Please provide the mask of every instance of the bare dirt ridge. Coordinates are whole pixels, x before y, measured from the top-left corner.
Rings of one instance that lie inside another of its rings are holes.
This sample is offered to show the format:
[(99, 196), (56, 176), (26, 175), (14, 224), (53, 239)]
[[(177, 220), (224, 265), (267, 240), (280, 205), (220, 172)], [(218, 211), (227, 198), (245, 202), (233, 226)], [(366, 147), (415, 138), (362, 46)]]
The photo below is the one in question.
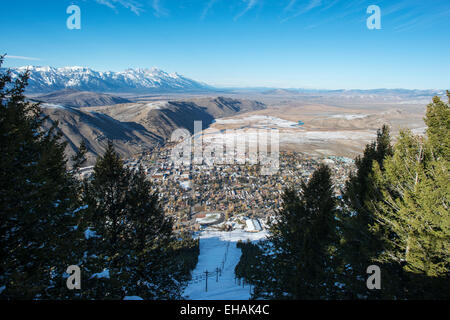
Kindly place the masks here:
[(108, 139), (113, 141), (119, 154), (125, 158), (131, 158), (151, 149), (157, 145), (164, 144), (170, 137), (174, 130), (178, 128), (184, 128), (193, 133), (194, 127), (194, 121), (202, 120), (203, 128), (207, 128), (215, 118), (234, 115), (256, 110), (261, 110), (267, 108), (264, 104), (257, 101), (219, 97), (198, 97), (189, 99), (165, 100), (154, 100), (96, 106), (72, 107), (68, 105), (46, 103), (42, 105), (44, 113), (48, 115), (52, 121), (58, 121), (64, 138), (68, 142), (67, 153), (72, 156), (83, 139), (87, 142), (88, 150), (88, 164), (92, 164), (97, 156), (103, 153)]

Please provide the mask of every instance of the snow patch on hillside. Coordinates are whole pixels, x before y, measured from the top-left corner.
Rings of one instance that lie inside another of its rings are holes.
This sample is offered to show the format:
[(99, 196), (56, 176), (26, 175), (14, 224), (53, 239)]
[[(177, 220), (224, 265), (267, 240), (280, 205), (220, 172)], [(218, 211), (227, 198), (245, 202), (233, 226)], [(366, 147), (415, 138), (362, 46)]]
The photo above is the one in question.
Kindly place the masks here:
[(360, 114), (340, 114), (336, 115), (329, 116), (332, 118), (340, 118), (348, 120), (360, 119), (368, 117), (368, 115)]
[(42, 102), (41, 107), (51, 109), (66, 109), (68, 108), (62, 105), (49, 103), (43, 103)]
[(299, 127), (299, 123), (297, 122), (290, 121), (275, 117), (263, 115), (253, 115), (246, 117), (240, 118), (220, 119), (216, 119), (215, 122), (217, 124), (250, 124), (254, 127), (268, 127), (289, 128), (295, 128)]

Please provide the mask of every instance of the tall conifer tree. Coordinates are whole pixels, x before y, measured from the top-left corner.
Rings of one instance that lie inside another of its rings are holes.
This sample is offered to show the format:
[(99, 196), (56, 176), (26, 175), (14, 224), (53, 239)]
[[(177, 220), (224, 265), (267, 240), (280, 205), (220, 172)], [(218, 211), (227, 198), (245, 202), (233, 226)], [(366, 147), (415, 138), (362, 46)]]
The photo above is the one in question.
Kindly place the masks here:
[(344, 285), (342, 292), (344, 298), (359, 298), (372, 296), (374, 293), (367, 289), (366, 282), (366, 273), (367, 267), (373, 264), (373, 260), (382, 249), (383, 245), (381, 238), (382, 229), (373, 230), (369, 228), (375, 222), (375, 213), (369, 202), (378, 194), (373, 189), (373, 164), (377, 163), (380, 169), (384, 171), (383, 160), (393, 154), (390, 138), (390, 131), (388, 125), (384, 125), (377, 132), (376, 140), (366, 146), (362, 156), (358, 156), (355, 160), (356, 172), (350, 175), (343, 191), (343, 208), (339, 212), (339, 220), (341, 239), (341, 243), (339, 247), (339, 252), (340, 260), (343, 264), (340, 271), (341, 281)]
[[(77, 244), (81, 237), (77, 228), (77, 207), (76, 184), (73, 177), (67, 172), (64, 152), (65, 144), (59, 141), (61, 135), (55, 122), (49, 129), (45, 129), (44, 124), (47, 119), (43, 114), (38, 104), (28, 102), (24, 95), (28, 77), (26, 72), (13, 83), (8, 71), (0, 76), (0, 163), (0, 284), (1, 290), (0, 297), (6, 299), (36, 299), (65, 298), (75, 295), (67, 290), (64, 277), (65, 271), (69, 265), (79, 264), (81, 256)], [(3, 56), (0, 60), (0, 66), (3, 60)]]
[(378, 262), (396, 266), (400, 272), (391, 276), (399, 278), (399, 286), (392, 294), (399, 298), (448, 298), (449, 271), (450, 265), (450, 213), (449, 209), (450, 199), (450, 164), (448, 159), (450, 128), (450, 120), (449, 105), (442, 102), (439, 98), (435, 97), (432, 103), (428, 105), (425, 121), (428, 126), (426, 137), (416, 136), (409, 131), (401, 132), (392, 157), (384, 160), (384, 171), (375, 163), (374, 168), (374, 176), (377, 189), (383, 198), (373, 200), (376, 217), (371, 229), (385, 229), (389, 232), (384, 236), (385, 246), (377, 257)]
[(151, 191), (151, 184), (141, 170), (133, 171), (125, 167), (120, 157), (116, 152), (111, 141), (109, 141), (105, 153), (97, 161), (92, 179), (85, 183), (84, 200), (89, 207), (83, 227), (89, 232), (86, 266), (90, 281), (87, 294), (88, 298), (105, 299), (121, 299), (126, 296), (138, 295), (145, 299), (170, 299), (181, 297), (182, 289), (189, 275), (185, 270), (184, 261), (177, 258), (176, 247), (179, 243), (172, 231), (172, 220), (165, 216), (159, 204), (157, 194)]
[(262, 264), (258, 268), (261, 272), (258, 278), (254, 279), (255, 289), (255, 297), (262, 297), (280, 299), (326, 299), (334, 296), (334, 267), (333, 258), (337, 239), (335, 213), (336, 215), (336, 201), (333, 194), (330, 169), (322, 164), (313, 174), (308, 183), (303, 183), (300, 195), (293, 189), (286, 190), (283, 199), (283, 207), (277, 216), (277, 220), (271, 227), (270, 245), (263, 246), (263, 255), (260, 260)]

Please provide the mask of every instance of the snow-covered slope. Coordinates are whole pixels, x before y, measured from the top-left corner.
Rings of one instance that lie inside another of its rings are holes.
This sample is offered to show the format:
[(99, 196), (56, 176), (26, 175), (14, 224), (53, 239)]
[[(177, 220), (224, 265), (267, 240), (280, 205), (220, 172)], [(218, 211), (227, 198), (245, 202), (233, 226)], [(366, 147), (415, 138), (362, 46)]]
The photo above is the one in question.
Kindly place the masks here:
[[(242, 230), (235, 230), (230, 232), (212, 231), (203, 231), (200, 235), (200, 254), (198, 264), (192, 274), (193, 278), (184, 292), (185, 299), (193, 300), (249, 300), (251, 287), (248, 285), (243, 286), (235, 280), (234, 270), (241, 257), (241, 250), (235, 246), (238, 240), (246, 241), (247, 239), (251, 241), (256, 241), (266, 237), (268, 232), (249, 233)], [(205, 271), (209, 271), (208, 286), (208, 291), (206, 291), (206, 286)], [(222, 268), (220, 276), (216, 277), (215, 272), (216, 268)]]
[(194, 91), (211, 89), (207, 85), (185, 77), (176, 73), (167, 73), (157, 68), (145, 69), (129, 69), (119, 72), (108, 71), (104, 72), (97, 71), (84, 67), (65, 67), (57, 68), (46, 66), (22, 66), (24, 67), (11, 68), (12, 76), (16, 77), (20, 74), (28, 70), (30, 71), (29, 85), (26, 91), (33, 92), (46, 92), (70, 88), (79, 90), (105, 92), (151, 92)]

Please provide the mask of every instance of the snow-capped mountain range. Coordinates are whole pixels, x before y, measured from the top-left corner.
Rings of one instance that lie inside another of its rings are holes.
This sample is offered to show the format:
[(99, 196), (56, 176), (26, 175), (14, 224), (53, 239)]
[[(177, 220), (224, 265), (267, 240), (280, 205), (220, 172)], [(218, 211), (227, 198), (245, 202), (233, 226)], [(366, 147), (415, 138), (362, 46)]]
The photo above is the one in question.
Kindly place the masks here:
[(144, 69), (129, 69), (120, 72), (106, 71), (107, 72), (96, 71), (86, 67), (65, 67), (57, 68), (46, 66), (22, 66), (24, 67), (11, 68), (13, 79), (27, 70), (30, 72), (29, 84), (27, 88), (27, 92), (47, 92), (69, 88), (78, 90), (104, 92), (130, 92), (141, 93), (183, 91), (203, 91), (211, 89), (211, 87), (203, 83), (192, 80), (176, 73), (168, 73), (158, 68)]

